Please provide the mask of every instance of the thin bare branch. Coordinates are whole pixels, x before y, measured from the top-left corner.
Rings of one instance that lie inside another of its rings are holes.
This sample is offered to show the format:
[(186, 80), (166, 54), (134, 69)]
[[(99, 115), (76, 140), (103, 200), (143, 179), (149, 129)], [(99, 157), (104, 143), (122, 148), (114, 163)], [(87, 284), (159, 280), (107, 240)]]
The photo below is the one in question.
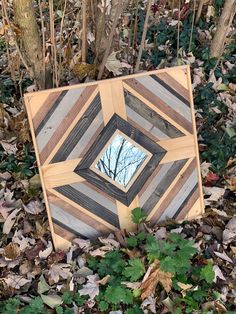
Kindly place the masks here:
[(119, 0), (117, 4), (116, 12), (115, 15), (110, 32), (107, 42), (107, 44), (103, 59), (100, 67), (98, 76), (98, 80), (101, 79), (104, 71), (105, 65), (107, 61), (108, 56), (109, 56), (112, 43), (115, 32), (116, 26), (117, 28), (118, 21), (123, 9), (123, 1), (121, 0)]
[(153, 0), (148, 0), (146, 15), (144, 24), (142, 36), (141, 43), (139, 49), (138, 55), (135, 67), (135, 71), (136, 73), (139, 69), (141, 59), (145, 43), (146, 36), (148, 27), (148, 22), (150, 14), (151, 8), (151, 6), (153, 2)]
[(195, 17), (196, 4), (196, 0), (193, 0), (193, 12), (192, 21), (191, 30), (189, 43), (189, 47), (188, 51), (190, 52), (191, 51), (191, 47), (193, 34), (194, 23)]
[(86, 14), (87, 4), (87, 0), (82, 0), (82, 62), (85, 63), (86, 63), (87, 51), (87, 21)]
[(195, 22), (195, 24), (197, 24), (200, 18), (202, 13), (203, 5), (205, 4), (206, 0), (200, 0), (199, 3), (197, 12)]
[(38, 0), (39, 12), (40, 12), (41, 26), (42, 40), (42, 44), (43, 60), (43, 75), (44, 81), (45, 83), (46, 75), (46, 66), (45, 62), (46, 52), (46, 45), (45, 32), (44, 19), (42, 11), (41, 0)]
[(12, 28), (11, 24), (7, 11), (7, 7), (5, 1), (6, 0), (2, 0), (2, 4), (3, 10), (5, 17), (5, 18), (7, 22), (12, 35), (13, 40), (18, 53), (21, 60), (23, 64), (29, 73), (30, 76), (33, 77), (33, 74), (28, 65), (25, 59), (22, 54), (18, 44), (17, 41), (15, 34)]
[(60, 46), (59, 61), (58, 78), (58, 86), (60, 82), (60, 77), (62, 62), (62, 45), (63, 31), (63, 27), (64, 21), (67, 5), (67, 0), (65, 0), (63, 11), (62, 13), (62, 17), (60, 25), (60, 33), (59, 37), (60, 36), (59, 40)]

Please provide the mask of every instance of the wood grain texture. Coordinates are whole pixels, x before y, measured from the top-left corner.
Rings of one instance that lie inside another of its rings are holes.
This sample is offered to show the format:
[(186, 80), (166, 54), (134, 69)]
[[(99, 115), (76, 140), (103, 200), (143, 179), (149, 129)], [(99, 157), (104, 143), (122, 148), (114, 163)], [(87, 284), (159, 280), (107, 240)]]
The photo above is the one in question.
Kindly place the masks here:
[(168, 121), (164, 120), (161, 116), (151, 109), (146, 105), (139, 99), (130, 93), (131, 92), (125, 91), (125, 97), (126, 105), (128, 106), (127, 115), (130, 119), (134, 120), (135, 122), (160, 139), (171, 138), (176, 138), (185, 135), (180, 131), (176, 127), (171, 125)]
[[(182, 66), (175, 68), (157, 70), (109, 80), (82, 84), (29, 94), (25, 96), (27, 110), (40, 173), (53, 241), (56, 248), (68, 248), (75, 237), (92, 238), (121, 229), (134, 230), (135, 226), (131, 223), (131, 212), (134, 207), (142, 206), (152, 224), (169, 217), (181, 220), (201, 215), (204, 209), (194, 113), (189, 67)], [(93, 163), (116, 132), (120, 132), (132, 143), (150, 154), (149, 161), (140, 169), (127, 189), (121, 189), (103, 176), (93, 171)]]
[(146, 86), (142, 85), (143, 81), (139, 82), (138, 80), (134, 79), (130, 79), (125, 81), (126, 84), (130, 87), (137, 93), (140, 94), (157, 108), (167, 115), (173, 120), (171, 121), (178, 121), (178, 125), (179, 123), (187, 132), (192, 133), (193, 131), (192, 125), (190, 121), (188, 119), (189, 119), (190, 111), (187, 119), (183, 116), (186, 112), (181, 108), (177, 111), (173, 109), (174, 107), (172, 104), (171, 100), (167, 103), (160, 98), (158, 97), (158, 93), (157, 91), (155, 95), (151, 90), (152, 89), (148, 89), (145, 87), (149, 85), (149, 81), (145, 82)]

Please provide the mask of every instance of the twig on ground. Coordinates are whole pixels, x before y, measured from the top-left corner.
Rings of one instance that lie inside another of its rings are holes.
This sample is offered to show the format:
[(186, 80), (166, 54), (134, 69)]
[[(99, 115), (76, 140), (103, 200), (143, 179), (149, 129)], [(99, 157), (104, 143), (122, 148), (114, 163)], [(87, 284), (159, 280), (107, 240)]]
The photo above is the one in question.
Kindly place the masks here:
[(177, 33), (177, 60), (179, 56), (180, 38), (180, 14), (181, 4), (181, 0), (179, 0), (178, 5), (178, 18)]

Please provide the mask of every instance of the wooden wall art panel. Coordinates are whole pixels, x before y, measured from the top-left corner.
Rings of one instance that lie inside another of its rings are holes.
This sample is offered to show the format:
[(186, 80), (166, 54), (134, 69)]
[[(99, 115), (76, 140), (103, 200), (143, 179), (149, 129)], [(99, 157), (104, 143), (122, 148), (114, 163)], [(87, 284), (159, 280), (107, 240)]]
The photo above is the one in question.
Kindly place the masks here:
[(102, 234), (108, 234), (119, 229), (133, 230), (134, 226), (131, 221), (131, 210), (139, 206), (143, 208), (152, 224), (167, 218), (173, 218), (179, 220), (200, 216), (204, 210), (193, 103), (189, 67), (181, 66), (102, 81), (88, 83), (27, 94), (25, 100), (42, 182), (49, 220), (55, 247), (63, 249), (76, 237), (89, 238), (97, 237)]

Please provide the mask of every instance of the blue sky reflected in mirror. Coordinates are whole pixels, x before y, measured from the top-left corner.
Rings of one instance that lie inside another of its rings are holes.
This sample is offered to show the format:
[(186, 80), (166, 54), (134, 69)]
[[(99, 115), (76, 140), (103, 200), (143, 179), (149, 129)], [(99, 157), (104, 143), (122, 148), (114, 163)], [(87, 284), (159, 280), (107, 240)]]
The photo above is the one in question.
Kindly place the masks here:
[(119, 134), (114, 137), (112, 143), (108, 147), (104, 153), (95, 166), (99, 170), (124, 187), (127, 187), (130, 181), (142, 164), (147, 157), (147, 155), (140, 149), (131, 143), (124, 137)]

